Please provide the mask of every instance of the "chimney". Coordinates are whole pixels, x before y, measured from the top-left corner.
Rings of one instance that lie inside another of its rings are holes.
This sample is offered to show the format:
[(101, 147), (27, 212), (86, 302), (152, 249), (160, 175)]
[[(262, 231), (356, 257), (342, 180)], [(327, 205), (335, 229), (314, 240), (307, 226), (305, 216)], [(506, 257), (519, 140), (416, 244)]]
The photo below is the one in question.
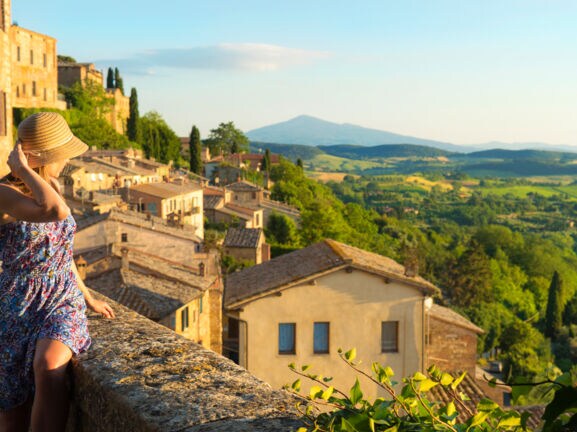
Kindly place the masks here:
[(79, 277), (80, 275), (81, 280), (85, 280), (86, 276), (87, 266), (87, 262), (81, 255), (76, 261), (76, 266), (78, 271)]
[(121, 269), (124, 270), (128, 270), (129, 268), (129, 249), (125, 247), (121, 248)]
[(199, 275), (203, 277), (205, 276), (205, 265), (202, 261), (199, 265)]

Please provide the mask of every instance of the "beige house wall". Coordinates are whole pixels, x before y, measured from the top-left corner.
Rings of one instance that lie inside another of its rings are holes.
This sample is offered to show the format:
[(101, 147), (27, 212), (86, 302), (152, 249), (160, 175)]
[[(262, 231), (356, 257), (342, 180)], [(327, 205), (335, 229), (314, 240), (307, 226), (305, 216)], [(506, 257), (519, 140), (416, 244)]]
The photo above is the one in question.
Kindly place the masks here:
[[(173, 214), (183, 214), (182, 223), (195, 227), (195, 235), (204, 238), (203, 201), (203, 197), (202, 190), (200, 189), (184, 194), (175, 196), (168, 198), (164, 198), (146, 193), (135, 189), (129, 189), (129, 201), (132, 203), (137, 203), (144, 206), (144, 211), (149, 211), (156, 216), (166, 220)], [(153, 204), (156, 208), (155, 213), (151, 209), (150, 204)]]
[(12, 103), (14, 107), (29, 108), (51, 108), (66, 109), (65, 102), (58, 100), (58, 84), (56, 52), (56, 39), (49, 36), (16, 26), (11, 26), (10, 33), (12, 68)]
[(196, 267), (199, 264), (195, 261), (194, 256), (200, 249), (200, 244), (191, 240), (177, 237), (138, 226), (111, 220), (106, 220), (88, 227), (76, 233), (74, 241), (74, 247), (75, 253), (81, 254), (83, 250), (89, 250), (99, 246), (112, 243), (120, 244), (122, 239), (122, 233), (126, 233), (128, 241), (124, 244), (129, 247), (148, 253), (159, 256), (187, 265)]
[(13, 146), (12, 136), (12, 111), (11, 78), (11, 60), (10, 37), (9, 31), (11, 24), (11, 4), (10, 0), (0, 0), (0, 176), (7, 174), (9, 170), (6, 164), (8, 154)]
[[(357, 270), (350, 273), (342, 270), (318, 278), (315, 285), (307, 283), (286, 289), (279, 295), (271, 295), (242, 306), (239, 316), (241, 321), (239, 343), (240, 364), (275, 388), (279, 388), (297, 378), (286, 366), (293, 361), (298, 365), (309, 364), (315, 366), (312, 372), (335, 377), (335, 386), (347, 389), (353, 384), (357, 374), (344, 364), (336, 352), (339, 347), (345, 350), (355, 347), (366, 369), (375, 361), (392, 367), (398, 377), (406, 376), (424, 367), (424, 301), (426, 297), (416, 288), (397, 282), (386, 283), (384, 278)], [(381, 353), (381, 321), (399, 321), (399, 353)], [(296, 323), (296, 355), (278, 354), (278, 323)], [(313, 322), (330, 322), (330, 354), (313, 354)], [(367, 381), (362, 383), (365, 393), (374, 397), (377, 393), (377, 387)]]
[[(218, 353), (222, 353), (222, 344), (221, 340), (222, 330), (222, 318), (221, 297), (222, 291), (214, 289), (209, 289), (204, 292), (201, 297), (196, 299), (181, 307), (168, 317), (164, 318), (160, 323), (170, 328), (179, 334), (209, 349)], [(188, 327), (184, 328), (182, 318), (186, 308), (188, 308)]]
[(225, 254), (233, 257), (238, 260), (249, 260), (259, 265), (262, 261), (262, 246), (263, 245), (259, 244), (258, 248), (253, 248), (243, 247), (245, 248), (237, 247), (225, 247)]

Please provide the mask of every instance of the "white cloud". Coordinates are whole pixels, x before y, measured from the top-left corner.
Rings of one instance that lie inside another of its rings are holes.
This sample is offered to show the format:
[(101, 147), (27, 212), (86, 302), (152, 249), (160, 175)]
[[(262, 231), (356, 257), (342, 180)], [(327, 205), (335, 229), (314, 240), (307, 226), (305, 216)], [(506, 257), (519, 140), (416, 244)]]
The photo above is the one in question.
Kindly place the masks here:
[(137, 72), (145, 74), (154, 74), (157, 68), (214, 69), (229, 70), (272, 71), (294, 66), (307, 64), (330, 57), (329, 52), (312, 51), (267, 44), (247, 43), (223, 43), (218, 45), (197, 47), (185, 49), (159, 49), (146, 51), (129, 58), (122, 59), (97, 61), (98, 65), (112, 64), (120, 68), (124, 71)]

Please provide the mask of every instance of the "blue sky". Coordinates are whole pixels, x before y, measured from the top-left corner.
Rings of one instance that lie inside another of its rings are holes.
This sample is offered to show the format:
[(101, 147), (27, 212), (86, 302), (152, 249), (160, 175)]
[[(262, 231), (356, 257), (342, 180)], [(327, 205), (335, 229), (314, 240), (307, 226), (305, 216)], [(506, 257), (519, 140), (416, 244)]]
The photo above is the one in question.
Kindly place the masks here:
[(508, 142), (538, 142), (577, 145), (577, 0), (359, 0), (355, 1), (295, 0), (280, 2), (249, 0), (168, 0), (156, 3), (128, 0), (102, 0), (89, 6), (65, 0), (12, 0), (12, 16), (20, 26), (56, 37), (59, 53), (69, 55), (83, 62), (93, 62), (104, 71), (110, 66), (119, 68), (128, 94), (130, 87), (137, 87), (141, 113), (157, 110), (179, 135), (187, 135), (195, 123), (204, 137), (221, 122), (231, 121), (245, 131), (306, 114), (339, 123), (347, 123), (458, 144), (472, 144), (496, 140)]

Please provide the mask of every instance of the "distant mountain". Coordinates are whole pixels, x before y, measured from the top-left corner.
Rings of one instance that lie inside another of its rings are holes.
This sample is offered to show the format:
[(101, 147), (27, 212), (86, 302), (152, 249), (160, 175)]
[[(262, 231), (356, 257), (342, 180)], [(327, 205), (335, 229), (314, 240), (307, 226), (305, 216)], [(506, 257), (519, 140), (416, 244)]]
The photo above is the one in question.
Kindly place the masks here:
[(517, 142), (509, 143), (497, 141), (493, 141), (485, 143), (468, 146), (468, 152), (492, 149), (521, 150), (535, 150), (577, 153), (577, 146), (551, 144), (539, 142)]
[(295, 161), (299, 158), (303, 160), (309, 160), (320, 154), (325, 153), (320, 149), (309, 145), (287, 144), (270, 143), (264, 142), (250, 141), (250, 151), (253, 153), (261, 153), (268, 149), (273, 153), (282, 155), (290, 160)]
[(453, 155), (455, 153), (435, 148), (426, 146), (406, 144), (397, 145), (393, 144), (382, 145), (369, 147), (349, 145), (318, 146), (319, 149), (331, 155), (351, 159), (393, 158), (406, 158), (411, 157), (426, 158), (443, 156), (445, 157)]
[(252, 130), (246, 133), (250, 140), (272, 143), (282, 143), (301, 144), (314, 146), (346, 144), (350, 145), (371, 146), (390, 144), (409, 144), (427, 146), (457, 152), (472, 151), (463, 146), (458, 146), (448, 143), (401, 135), (385, 131), (367, 128), (350, 124), (339, 124), (304, 115), (302, 115), (290, 120)]
[(531, 149), (519, 150), (495, 149), (487, 150), (469, 153), (465, 156), (470, 159), (495, 159), (521, 161), (526, 161), (531, 160), (541, 162), (557, 162), (564, 163), (569, 161), (573, 161), (577, 159), (577, 153), (573, 152), (563, 152), (543, 150), (535, 150)]

